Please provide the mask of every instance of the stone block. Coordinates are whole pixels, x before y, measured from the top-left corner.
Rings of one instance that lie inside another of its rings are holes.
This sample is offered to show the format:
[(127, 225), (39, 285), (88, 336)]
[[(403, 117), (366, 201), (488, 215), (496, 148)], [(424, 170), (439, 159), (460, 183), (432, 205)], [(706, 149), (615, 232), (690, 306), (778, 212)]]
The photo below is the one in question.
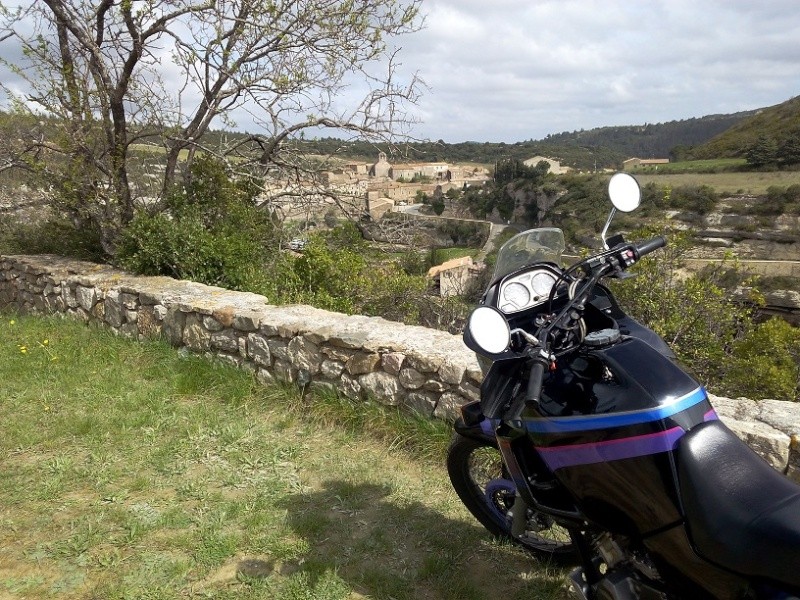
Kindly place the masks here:
[(97, 295), (94, 287), (89, 287), (78, 285), (75, 290), (75, 295), (79, 305), (85, 310), (91, 311), (97, 299)]
[(399, 382), (407, 389), (415, 390), (421, 388), (426, 382), (426, 376), (412, 368), (402, 368), (399, 374)]
[(372, 372), (359, 376), (358, 381), (362, 388), (369, 396), (374, 398), (381, 403), (393, 406), (397, 406), (405, 396), (405, 391), (396, 377), (384, 372)]
[(414, 391), (407, 394), (407, 396), (403, 399), (402, 404), (417, 413), (428, 416), (432, 416), (438, 399), (436, 395), (428, 393)]
[(203, 324), (206, 329), (211, 332), (217, 332), (222, 331), (225, 327), (225, 325), (212, 316), (203, 316), (202, 319)]
[(122, 303), (121, 305), (118, 291), (113, 290), (106, 293), (105, 304), (105, 322), (114, 328), (119, 328), (125, 320)]
[(357, 352), (348, 360), (345, 366), (347, 371), (350, 375), (359, 375), (371, 372), (375, 370), (380, 361), (380, 355), (376, 353), (366, 352)]
[(138, 317), (136, 321), (139, 335), (145, 338), (154, 339), (158, 337), (161, 333), (161, 322), (156, 316), (154, 306), (150, 305), (142, 305), (139, 310)]
[(168, 342), (174, 346), (181, 346), (183, 339), (183, 335), (186, 319), (186, 313), (182, 312), (177, 307), (171, 306), (166, 308), (166, 313), (163, 319), (162, 330)]
[(230, 353), (238, 353), (239, 346), (238, 343), (238, 338), (235, 332), (229, 328), (224, 330), (212, 333), (210, 337), (210, 347)]
[(210, 334), (203, 326), (199, 315), (192, 313), (187, 315), (185, 325), (183, 331), (183, 344), (195, 352), (204, 352), (210, 350)]
[(269, 346), (267, 341), (262, 335), (255, 333), (250, 333), (247, 337), (247, 355), (257, 364), (264, 367), (270, 366), (272, 362), (272, 358)]
[(324, 378), (334, 380), (338, 379), (344, 370), (344, 364), (338, 361), (326, 359), (322, 361), (320, 368), (320, 373)]
[(319, 372), (323, 359), (318, 346), (303, 336), (296, 336), (287, 344), (287, 353), (290, 361), (296, 368), (307, 371), (312, 374)]
[(445, 363), (440, 367), (438, 372), (440, 377), (443, 382), (456, 385), (459, 385), (464, 377), (466, 370), (466, 368), (462, 365), (450, 363)]
[(274, 358), (283, 361), (289, 361), (288, 347), (288, 343), (278, 338), (270, 338), (268, 341), (268, 346), (270, 351)]
[(233, 321), (233, 327), (237, 330), (245, 332), (250, 332), (257, 331), (259, 328), (261, 313), (254, 311), (244, 311), (235, 315)]
[(452, 393), (443, 393), (440, 397), (434, 410), (434, 415), (439, 418), (453, 423), (460, 415), (459, 407), (465, 403), (465, 399), (459, 395)]
[(398, 352), (386, 352), (381, 357), (381, 364), (384, 371), (393, 375), (399, 375), (405, 359), (405, 354)]

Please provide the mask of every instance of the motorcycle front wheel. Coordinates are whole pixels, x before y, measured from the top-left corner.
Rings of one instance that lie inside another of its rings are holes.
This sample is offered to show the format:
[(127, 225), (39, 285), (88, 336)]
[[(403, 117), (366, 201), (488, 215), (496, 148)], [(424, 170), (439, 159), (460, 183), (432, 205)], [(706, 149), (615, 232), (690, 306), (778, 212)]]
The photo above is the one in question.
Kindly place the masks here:
[(556, 524), (545, 515), (529, 510), (527, 531), (520, 537), (512, 537), (509, 512), (514, 504), (517, 489), (504, 468), (499, 450), (492, 443), (462, 436), (455, 433), (447, 453), (447, 469), (452, 484), (460, 499), (473, 516), (495, 537), (510, 539), (541, 559), (552, 561), (565, 565), (578, 564), (578, 557), (568, 531)]

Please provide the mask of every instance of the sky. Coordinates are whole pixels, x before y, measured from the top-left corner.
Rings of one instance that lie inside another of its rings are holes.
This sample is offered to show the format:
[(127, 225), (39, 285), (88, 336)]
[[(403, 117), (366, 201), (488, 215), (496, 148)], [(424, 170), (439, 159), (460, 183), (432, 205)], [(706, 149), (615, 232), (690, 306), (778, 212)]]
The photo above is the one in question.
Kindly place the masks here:
[(398, 39), (404, 71), (417, 71), (429, 88), (412, 112), (422, 121), (413, 128), (416, 137), (449, 142), (472, 141), (510, 142), (541, 139), (550, 134), (604, 126), (656, 123), (762, 108), (778, 104), (800, 94), (800, 3), (796, 0), (557, 0), (423, 0), (424, 30)]
[[(511, 143), (545, 138), (549, 134), (606, 126), (656, 123), (763, 108), (789, 100), (800, 93), (800, 0), (421, 0), (425, 26), (418, 32), (393, 40), (399, 47), (399, 75), (417, 73), (428, 85), (417, 105), (408, 108), (416, 123), (410, 132), (417, 139)], [(6, 44), (0, 49), (13, 63), (15, 48)], [(13, 75), (0, 66), (0, 79), (13, 83)], [(234, 116), (242, 129), (253, 130)], [(359, 92), (357, 83), (350, 92)]]

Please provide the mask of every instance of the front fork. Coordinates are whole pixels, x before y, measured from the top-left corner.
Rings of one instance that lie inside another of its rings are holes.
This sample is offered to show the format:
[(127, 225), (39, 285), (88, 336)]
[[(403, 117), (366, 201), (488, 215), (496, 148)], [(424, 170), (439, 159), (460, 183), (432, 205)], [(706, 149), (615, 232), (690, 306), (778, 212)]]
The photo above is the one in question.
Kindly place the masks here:
[[(569, 521), (574, 521), (577, 527), (581, 527), (585, 522), (582, 516), (573, 506), (566, 507), (544, 506), (534, 496), (531, 485), (543, 485), (536, 481), (537, 475), (536, 468), (529, 465), (527, 469), (521, 462), (517, 452), (526, 444), (526, 435), (523, 430), (509, 427), (505, 422), (487, 419), (481, 411), (479, 402), (472, 402), (461, 407), (462, 416), (454, 425), (456, 432), (466, 437), (487, 443), (499, 449), (506, 472), (516, 490), (515, 507), (519, 501), (523, 510), (513, 510), (512, 533), (517, 536), (525, 532), (528, 509)], [(527, 460), (526, 464), (532, 461)]]

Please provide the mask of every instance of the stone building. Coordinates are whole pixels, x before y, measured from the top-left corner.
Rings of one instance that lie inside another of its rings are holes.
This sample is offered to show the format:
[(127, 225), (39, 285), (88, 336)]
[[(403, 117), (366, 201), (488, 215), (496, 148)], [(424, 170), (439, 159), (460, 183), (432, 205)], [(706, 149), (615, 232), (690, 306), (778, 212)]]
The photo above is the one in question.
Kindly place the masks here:
[(623, 161), (623, 169), (626, 170), (639, 167), (656, 166), (670, 163), (669, 158), (647, 159), (642, 159), (634, 157)]
[(391, 173), (392, 165), (388, 162), (386, 152), (380, 152), (378, 156), (378, 161), (374, 164), (372, 166), (369, 171), (370, 176), (374, 177), (389, 178)]
[(430, 269), (427, 274), (428, 278), (433, 279), (435, 283), (438, 282), (439, 295), (442, 297), (447, 297), (459, 295), (463, 295), (471, 279), (480, 271), (481, 267), (475, 264), (470, 256), (452, 259)]
[(541, 156), (536, 156), (522, 162), (525, 166), (534, 167), (538, 165), (538, 163), (543, 161), (549, 164), (549, 172), (555, 174), (563, 174), (571, 171), (570, 167), (562, 166), (558, 160), (548, 158)]

